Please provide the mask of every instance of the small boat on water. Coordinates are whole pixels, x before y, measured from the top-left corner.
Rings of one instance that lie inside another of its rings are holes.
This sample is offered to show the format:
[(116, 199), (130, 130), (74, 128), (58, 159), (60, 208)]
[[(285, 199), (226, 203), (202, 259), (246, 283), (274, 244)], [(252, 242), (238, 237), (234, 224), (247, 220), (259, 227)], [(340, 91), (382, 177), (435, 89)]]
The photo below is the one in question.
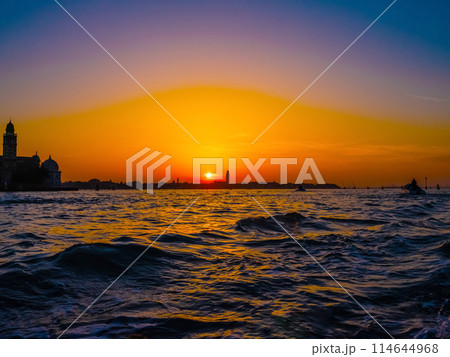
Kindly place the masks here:
[(304, 185), (300, 184), (299, 185), (296, 191), (302, 191), (303, 192), (307, 190), (302, 186)]
[(423, 195), (427, 193), (421, 188), (418, 185), (415, 179), (413, 179), (412, 182), (406, 185), (401, 187), (405, 193), (407, 193), (413, 195)]

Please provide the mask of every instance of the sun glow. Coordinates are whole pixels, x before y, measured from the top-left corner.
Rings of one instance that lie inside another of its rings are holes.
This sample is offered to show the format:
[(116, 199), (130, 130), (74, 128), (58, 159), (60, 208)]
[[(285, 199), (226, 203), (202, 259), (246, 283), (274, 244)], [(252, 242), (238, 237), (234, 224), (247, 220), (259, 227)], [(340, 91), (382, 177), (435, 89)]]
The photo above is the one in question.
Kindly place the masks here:
[[(291, 107), (285, 118), (264, 135), (264, 145), (250, 145), (262, 127), (257, 127), (259, 122), (270, 123), (274, 119), (273, 115), (289, 105), (288, 101), (255, 91), (212, 87), (197, 87), (158, 92), (158, 97), (195, 137), (200, 142), (200, 146), (180, 130), (161, 108), (148, 104), (148, 98), (142, 97), (86, 111), (36, 120), (28, 120), (15, 123), (16, 129), (20, 136), (19, 155), (32, 156), (37, 148), (41, 156), (53, 154), (62, 169), (63, 181), (88, 180), (93, 177), (120, 182), (124, 180), (124, 162), (132, 155), (150, 144), (159, 151), (172, 156), (173, 177), (188, 182), (192, 182), (192, 159), (204, 157), (224, 158), (224, 169), (228, 169), (228, 158), (248, 156), (252, 163), (263, 157), (297, 157), (299, 166), (305, 157), (313, 157), (326, 182), (344, 185), (380, 185), (385, 182), (402, 183), (407, 177), (428, 176), (440, 181), (448, 180), (448, 161), (450, 126), (431, 126), (377, 119), (297, 104)], [(224, 180), (224, 175), (217, 176), (215, 165), (206, 165), (201, 168), (201, 178), (205, 183)], [(280, 166), (272, 165), (268, 159), (261, 169), (265, 178), (270, 181), (279, 179)], [(298, 171), (289, 164), (288, 171), (288, 182), (295, 182)], [(242, 164), (237, 169), (237, 181), (241, 182), (248, 172)], [(421, 162), (419, 174), (416, 165), (410, 163), (412, 157)], [(5, 130), (6, 120), (0, 123), (0, 129)], [(80, 142), (91, 143), (83, 146)]]

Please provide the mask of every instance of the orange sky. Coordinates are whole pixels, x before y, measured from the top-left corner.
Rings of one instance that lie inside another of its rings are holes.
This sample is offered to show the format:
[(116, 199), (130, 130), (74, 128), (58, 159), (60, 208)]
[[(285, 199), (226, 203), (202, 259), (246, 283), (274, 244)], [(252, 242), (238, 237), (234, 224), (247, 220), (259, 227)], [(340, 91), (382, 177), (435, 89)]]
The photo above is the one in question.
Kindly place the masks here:
[[(298, 157), (299, 165), (288, 170), (289, 181), (294, 181), (305, 157), (314, 158), (326, 182), (336, 183), (340, 185), (378, 185), (401, 184), (416, 176), (419, 182), (427, 175), (432, 182), (450, 185), (450, 126), (443, 124), (431, 124), (403, 123), (391, 118), (377, 119), (297, 104), (290, 109), (281, 120), (253, 145), (251, 143), (261, 132), (290, 102), (284, 99), (249, 90), (214, 87), (193, 87), (162, 92), (153, 94), (189, 131), (201, 144), (196, 143), (184, 132), (148, 97), (144, 97), (88, 111), (38, 120), (31, 120), (15, 123), (18, 136), (18, 155), (31, 156), (36, 149), (43, 160), (50, 154), (60, 164), (63, 180), (87, 180), (93, 178), (118, 181), (125, 181), (125, 160), (145, 146), (172, 156), (172, 177), (192, 181), (192, 157), (224, 157), (226, 170), (227, 157), (248, 157), (254, 161), (259, 157)], [(261, 171), (267, 181), (278, 180), (279, 166), (269, 165), (267, 160)], [(243, 165), (238, 163), (238, 181), (247, 174)]]

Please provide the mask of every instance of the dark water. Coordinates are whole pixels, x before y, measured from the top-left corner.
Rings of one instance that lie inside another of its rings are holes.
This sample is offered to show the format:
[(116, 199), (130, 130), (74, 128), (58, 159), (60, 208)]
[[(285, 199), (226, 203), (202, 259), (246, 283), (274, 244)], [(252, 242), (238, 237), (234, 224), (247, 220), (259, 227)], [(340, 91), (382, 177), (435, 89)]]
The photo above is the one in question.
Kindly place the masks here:
[(202, 337), (263, 338), (383, 338), (389, 337), (295, 242), (282, 231), (249, 196), (254, 195), (312, 255), (395, 337), (450, 337), (450, 278), (450, 191), (430, 191), (427, 196), (410, 197), (393, 190), (352, 190), (299, 192), (218, 190), (214, 191), (159, 191), (155, 196), (133, 191), (0, 194), (0, 337), (56, 338), (198, 195), (198, 200), (162, 238), (63, 335), (68, 338), (198, 338)]

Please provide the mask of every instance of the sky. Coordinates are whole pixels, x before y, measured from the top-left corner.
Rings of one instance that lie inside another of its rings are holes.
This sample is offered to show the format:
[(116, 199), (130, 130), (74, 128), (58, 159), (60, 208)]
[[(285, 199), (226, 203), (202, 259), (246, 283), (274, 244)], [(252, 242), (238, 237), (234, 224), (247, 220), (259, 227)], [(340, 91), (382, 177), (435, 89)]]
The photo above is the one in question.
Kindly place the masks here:
[[(399, 0), (254, 145), (250, 143), (392, 2), (382, 0), (352, 1), (106, 1), (60, 0), (61, 4), (197, 139), (198, 145), (52, 0), (6, 1), (0, 7), (0, 127), (12, 118), (18, 134), (18, 154), (30, 157), (36, 149), (43, 160), (49, 153), (61, 166), (63, 180), (112, 179), (121, 182), (125, 177), (125, 159), (146, 146), (171, 155), (173, 176), (189, 180), (192, 157), (285, 157), (313, 157), (326, 181), (344, 185), (378, 185), (401, 184), (415, 176), (419, 181), (426, 176), (436, 182), (450, 185), (450, 20), (450, 2)], [(265, 166), (267, 179), (275, 179), (278, 168)], [(290, 182), (296, 178), (299, 168), (289, 171)], [(239, 177), (247, 174), (238, 167)]]

